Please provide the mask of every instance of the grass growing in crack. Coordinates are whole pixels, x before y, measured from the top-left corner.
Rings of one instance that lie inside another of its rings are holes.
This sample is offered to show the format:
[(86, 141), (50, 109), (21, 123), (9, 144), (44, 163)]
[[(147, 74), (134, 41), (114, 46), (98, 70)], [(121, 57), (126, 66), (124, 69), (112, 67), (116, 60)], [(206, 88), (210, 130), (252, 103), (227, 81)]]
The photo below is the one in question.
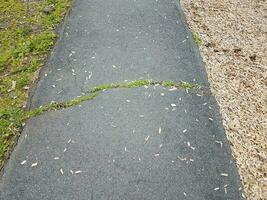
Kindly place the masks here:
[(201, 88), (200, 85), (196, 84), (194, 84), (186, 82), (181, 82), (180, 85), (180, 87), (187, 89), (200, 89)]
[(102, 91), (113, 88), (117, 88), (120, 87), (120, 84), (115, 84), (111, 83), (113, 84), (105, 84), (98, 86), (94, 87), (91, 91), (90, 89), (90, 92), (93, 93), (97, 92)]
[(201, 38), (193, 31), (192, 30), (192, 35), (194, 40), (197, 45), (200, 45), (201, 43)]
[(159, 82), (151, 80), (152, 79), (146, 79), (144, 80), (137, 80), (127, 83), (123, 84), (122, 87), (123, 88), (130, 88), (139, 87), (147, 85), (153, 85), (157, 83), (159, 83)]
[(162, 83), (163, 88), (164, 87), (173, 87), (177, 85), (174, 81), (168, 80), (164, 81)]
[(115, 84), (113, 83), (109, 84), (105, 84), (95, 87), (91, 90), (90, 91), (90, 92), (94, 92), (103, 91), (108, 89), (121, 88), (129, 88), (140, 87), (142, 86), (155, 84), (156, 82), (149, 79), (144, 79), (142, 80), (138, 80), (132, 81), (128, 83), (119, 83)]
[(89, 92), (93, 92), (92, 93), (106, 90), (110, 89), (119, 88), (132, 88), (144, 86), (154, 85), (158, 84), (164, 87), (174, 87), (188, 89), (200, 89), (200, 86), (196, 84), (185, 82), (183, 82), (177, 83), (171, 80), (160, 81), (156, 81), (149, 79), (144, 79), (140, 80), (136, 80), (128, 83), (118, 83), (114, 84), (114, 83), (109, 84), (105, 84), (94, 87), (91, 91), (90, 89)]
[(49, 111), (53, 111), (78, 105), (86, 101), (92, 100), (103, 91), (111, 89), (122, 88), (135, 88), (144, 86), (155, 85), (160, 85), (164, 87), (175, 87), (183, 89), (199, 89), (200, 87), (195, 84), (184, 82), (177, 83), (173, 81), (169, 80), (163, 81), (155, 81), (147, 79), (145, 80), (136, 80), (131, 82), (125, 83), (117, 83), (105, 84), (94, 87), (92, 90), (89, 90), (88, 94), (73, 99), (69, 101), (60, 103), (58, 102), (51, 102), (51, 103), (29, 111), (26, 111), (21, 108), (14, 108), (0, 112), (0, 133), (7, 133), (6, 135), (4, 134), (0, 138), (0, 169), (3, 164), (4, 160), (6, 157), (6, 152), (17, 139), (23, 123), (24, 123), (29, 119), (37, 116)]

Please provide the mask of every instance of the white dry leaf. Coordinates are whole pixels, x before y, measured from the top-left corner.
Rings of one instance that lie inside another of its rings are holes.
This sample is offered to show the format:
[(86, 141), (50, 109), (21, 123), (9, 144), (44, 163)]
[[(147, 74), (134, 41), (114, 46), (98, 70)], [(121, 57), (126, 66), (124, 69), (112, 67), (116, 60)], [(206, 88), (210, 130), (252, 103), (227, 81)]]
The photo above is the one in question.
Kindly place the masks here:
[(216, 191), (219, 190), (219, 187), (217, 187), (213, 189)]
[(64, 172), (62, 168), (61, 167), (60, 172), (63, 176)]
[(54, 157), (54, 160), (58, 160), (60, 158), (58, 157)]
[(160, 126), (158, 132), (160, 135), (162, 130)]
[(146, 144), (150, 137), (151, 136), (147, 136), (145, 139), (144, 144)]
[(228, 185), (226, 185), (228, 184), (224, 185), (224, 191), (226, 195), (227, 193), (227, 189)]
[(184, 196), (186, 196), (188, 195), (184, 192), (183, 191)]
[(28, 161), (25, 160), (20, 163), (22, 165), (23, 165)]
[(124, 149), (126, 153), (127, 149), (127, 148), (125, 147)]
[(220, 144), (220, 145), (222, 149), (223, 144), (222, 141), (215, 141), (215, 143)]
[(140, 118), (143, 118), (145, 116), (143, 115), (139, 115)]
[(111, 122), (111, 126), (114, 128), (118, 127), (112, 123)]
[(187, 132), (187, 129), (185, 129), (184, 128), (183, 133)]
[(62, 93), (63, 91), (64, 90), (59, 90), (61, 91), (57, 92), (58, 95)]
[(111, 66), (114, 68), (116, 68), (116, 66), (114, 65)]
[(182, 161), (186, 161), (188, 159), (185, 157), (183, 158), (179, 156), (177, 156), (178, 159)]
[(131, 102), (131, 101), (127, 99), (126, 102), (129, 102), (127, 103)]
[(171, 104), (172, 107), (176, 107), (176, 104)]
[(74, 174), (79, 174), (83, 171), (79, 170), (74, 172), (76, 173)]
[(36, 167), (38, 163), (36, 163), (38, 162), (34, 163), (30, 166), (32, 167)]
[(62, 151), (65, 152), (67, 151), (67, 148), (66, 148)]
[(189, 147), (193, 150), (195, 150), (195, 147), (191, 146)]
[(92, 72), (89, 72), (89, 76), (85, 78), (87, 79), (85, 80), (87, 80), (91, 79), (92, 75)]
[(147, 85), (143, 85), (145, 86), (143, 87), (147, 89), (149, 87)]
[(67, 143), (69, 144), (72, 140), (73, 139), (69, 139)]
[(228, 174), (226, 173), (221, 173), (221, 176), (228, 177)]
[(159, 95), (163, 96), (166, 94), (162, 93)]
[(211, 118), (208, 119), (211, 121), (213, 121), (213, 119)]
[(175, 87), (173, 87), (168, 90), (170, 91), (174, 91), (178, 89)]
[(52, 85), (53, 88), (57, 87), (55, 86), (57, 85)]
[(70, 173), (73, 174), (74, 174), (73, 170), (70, 170)]

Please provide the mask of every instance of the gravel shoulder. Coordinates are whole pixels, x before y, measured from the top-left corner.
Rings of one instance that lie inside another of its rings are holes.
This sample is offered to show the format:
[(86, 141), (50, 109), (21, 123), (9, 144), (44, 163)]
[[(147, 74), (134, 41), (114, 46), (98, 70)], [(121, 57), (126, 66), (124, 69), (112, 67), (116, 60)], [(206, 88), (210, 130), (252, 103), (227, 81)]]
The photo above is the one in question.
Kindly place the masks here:
[(267, 34), (266, 1), (250, 0), (214, 0), (206, 1), (198, 0), (192, 1), (186, 0), (182, 0), (181, 3), (186, 15), (187, 21), (192, 30), (201, 38), (200, 50), (205, 63), (212, 91), (219, 105), (227, 135), (235, 158), (244, 187), (247, 199), (267, 199), (267, 139), (266, 135), (267, 125), (266, 121), (267, 77), (267, 61), (266, 52)]

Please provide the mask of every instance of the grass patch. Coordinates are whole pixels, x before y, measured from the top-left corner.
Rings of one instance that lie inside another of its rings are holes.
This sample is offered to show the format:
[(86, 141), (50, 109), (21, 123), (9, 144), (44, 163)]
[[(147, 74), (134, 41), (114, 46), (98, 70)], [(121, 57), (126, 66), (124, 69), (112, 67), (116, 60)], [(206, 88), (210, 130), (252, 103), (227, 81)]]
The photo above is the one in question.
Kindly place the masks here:
[(197, 45), (200, 45), (201, 43), (202, 42), (200, 37), (193, 31), (192, 30), (192, 35), (194, 40)]
[[(16, 140), (20, 131), (21, 125), (27, 118), (23, 109), (27, 96), (27, 90), (36, 78), (37, 71), (44, 63), (46, 57), (52, 48), (57, 37), (55, 29), (62, 20), (67, 10), (70, 6), (72, 0), (34, 0), (28, 1), (6, 0), (0, 2), (0, 89), (0, 167), (1, 167), (8, 151)], [(47, 6), (53, 6), (53, 10), (49, 13), (44, 13), (44, 8)], [(29, 116), (34, 116), (34, 113), (28, 113)], [(36, 110), (36, 114), (42, 112)]]

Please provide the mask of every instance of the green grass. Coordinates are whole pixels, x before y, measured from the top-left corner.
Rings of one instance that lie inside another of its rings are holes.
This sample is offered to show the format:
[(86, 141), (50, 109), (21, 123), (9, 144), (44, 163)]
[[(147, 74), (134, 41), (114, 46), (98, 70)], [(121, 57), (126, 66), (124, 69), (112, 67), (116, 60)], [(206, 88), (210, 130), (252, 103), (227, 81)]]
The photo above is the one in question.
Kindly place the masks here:
[[(25, 103), (27, 95), (27, 88), (31, 86), (36, 77), (38, 69), (43, 66), (47, 55), (53, 46), (57, 37), (55, 29), (62, 20), (71, 3), (71, 0), (33, 0), (29, 1), (9, 0), (5, 0), (0, 2), (0, 167), (1, 167), (9, 149), (15, 142), (18, 136), (25, 113), (23, 106)], [(48, 15), (43, 12), (44, 7), (50, 5), (54, 5), (54, 10)], [(16, 81), (16, 87), (12, 89), (12, 82)]]

